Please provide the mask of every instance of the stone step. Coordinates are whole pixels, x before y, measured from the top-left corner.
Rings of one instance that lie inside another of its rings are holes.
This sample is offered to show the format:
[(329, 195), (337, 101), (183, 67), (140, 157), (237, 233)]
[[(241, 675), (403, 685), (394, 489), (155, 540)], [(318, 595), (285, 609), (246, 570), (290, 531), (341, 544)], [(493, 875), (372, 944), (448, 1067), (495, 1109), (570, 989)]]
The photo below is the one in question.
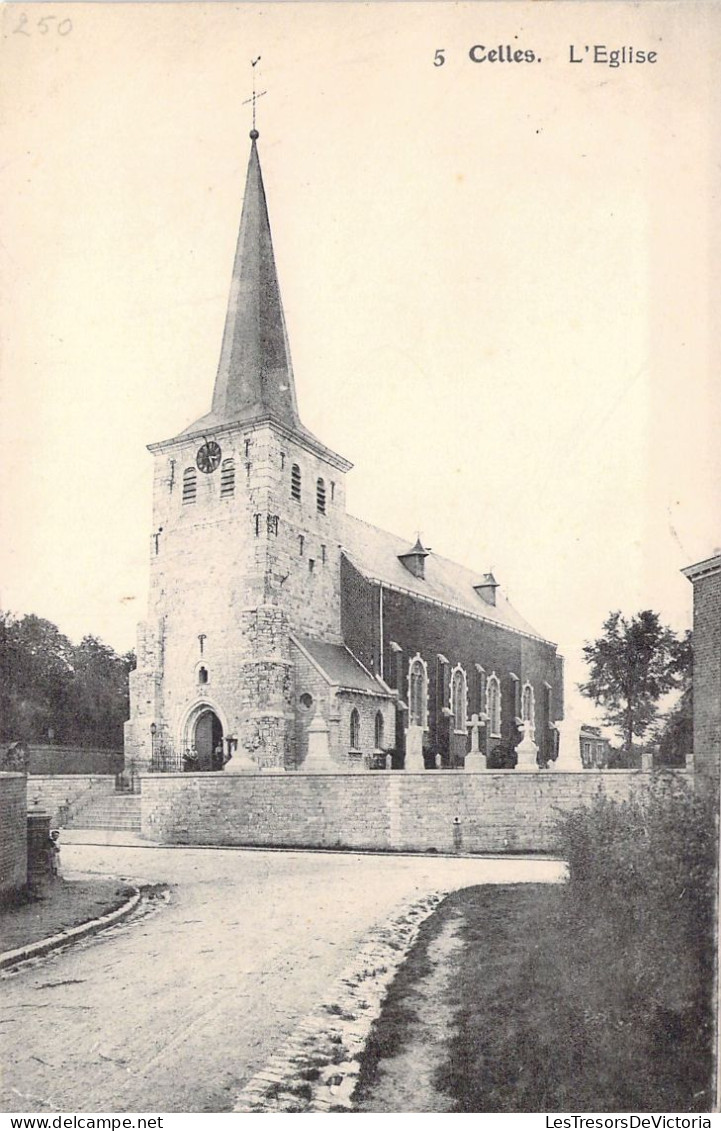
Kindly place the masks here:
[(67, 827), (120, 829), (132, 831), (141, 830), (141, 797), (136, 794), (123, 795), (103, 793), (94, 798), (89, 798), (86, 804), (76, 814), (72, 814)]
[(67, 827), (74, 828), (92, 828), (125, 829), (131, 831), (139, 831), (141, 827), (141, 821), (122, 821), (118, 819), (109, 818), (105, 819), (90, 818), (85, 820), (80, 820)]
[(72, 828), (122, 830), (126, 831), (139, 832), (141, 829), (141, 821), (125, 822), (111, 819), (105, 820), (92, 820), (79, 821), (79, 822), (68, 827)]
[(128, 807), (113, 806), (106, 803), (88, 806), (77, 816), (84, 816), (101, 815), (105, 816), (116, 815), (122, 817), (131, 817), (140, 815), (140, 806)]

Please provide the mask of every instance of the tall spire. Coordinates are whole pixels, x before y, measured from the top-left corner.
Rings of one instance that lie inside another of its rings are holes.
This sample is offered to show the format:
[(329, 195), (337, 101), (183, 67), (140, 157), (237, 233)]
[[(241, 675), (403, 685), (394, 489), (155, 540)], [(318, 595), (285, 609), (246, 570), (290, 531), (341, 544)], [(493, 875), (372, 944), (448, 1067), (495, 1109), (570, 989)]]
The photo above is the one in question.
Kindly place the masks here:
[(254, 127), (250, 134), (251, 146), (240, 227), (235, 256), (221, 352), (212, 402), (213, 424), (268, 418), (295, 430), (300, 428), (289, 347), (276, 269), (264, 188), (257, 148), (258, 132)]

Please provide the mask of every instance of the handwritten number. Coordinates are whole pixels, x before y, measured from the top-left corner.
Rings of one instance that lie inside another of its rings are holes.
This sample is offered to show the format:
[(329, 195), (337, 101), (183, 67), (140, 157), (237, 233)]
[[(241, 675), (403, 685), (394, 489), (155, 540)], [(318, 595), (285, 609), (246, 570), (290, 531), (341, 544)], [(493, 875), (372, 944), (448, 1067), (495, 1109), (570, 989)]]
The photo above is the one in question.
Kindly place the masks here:
[[(47, 15), (38, 19), (36, 24), (29, 25), (36, 28), (40, 35), (47, 36), (51, 29), (50, 21), (56, 21), (58, 16), (52, 15)], [(24, 12), (20, 12), (17, 26), (13, 30), (13, 34), (20, 34), (31, 37), (33, 33), (28, 28), (29, 23), (27, 14)], [(63, 36), (67, 36), (72, 30), (73, 25), (71, 19), (65, 18), (54, 25), (58, 35)]]
[(445, 62), (445, 49), (437, 49), (435, 53), (434, 60), (434, 65), (438, 67), (438, 66), (442, 66)]

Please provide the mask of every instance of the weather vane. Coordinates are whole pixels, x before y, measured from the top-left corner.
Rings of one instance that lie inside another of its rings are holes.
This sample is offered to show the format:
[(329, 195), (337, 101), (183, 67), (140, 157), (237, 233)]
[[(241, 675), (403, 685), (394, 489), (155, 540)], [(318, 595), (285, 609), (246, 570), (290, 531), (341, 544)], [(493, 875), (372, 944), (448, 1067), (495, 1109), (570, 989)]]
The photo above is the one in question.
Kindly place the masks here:
[(254, 141), (259, 135), (256, 126), (256, 105), (257, 99), (265, 95), (267, 91), (256, 92), (256, 66), (260, 61), (261, 57), (259, 55), (256, 59), (251, 60), (252, 74), (252, 94), (251, 98), (244, 100), (243, 105), (252, 103), (252, 126), (251, 137)]

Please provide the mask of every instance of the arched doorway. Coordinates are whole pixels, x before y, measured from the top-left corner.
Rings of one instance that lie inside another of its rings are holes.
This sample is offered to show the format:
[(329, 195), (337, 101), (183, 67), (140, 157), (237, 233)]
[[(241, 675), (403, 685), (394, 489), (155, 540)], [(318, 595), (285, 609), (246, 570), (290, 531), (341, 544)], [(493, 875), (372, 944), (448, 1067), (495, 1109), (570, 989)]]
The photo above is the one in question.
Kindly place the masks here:
[(198, 771), (215, 771), (223, 769), (223, 727), (215, 712), (208, 708), (200, 713), (196, 720), (193, 735), (193, 744), (197, 753), (197, 764), (193, 767)]

